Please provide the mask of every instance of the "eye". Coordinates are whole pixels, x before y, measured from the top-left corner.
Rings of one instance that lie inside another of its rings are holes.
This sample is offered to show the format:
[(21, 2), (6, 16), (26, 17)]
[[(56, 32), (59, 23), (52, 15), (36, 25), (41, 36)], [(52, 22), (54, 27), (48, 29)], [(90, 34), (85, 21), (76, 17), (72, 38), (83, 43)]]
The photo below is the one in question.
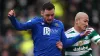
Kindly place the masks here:
[(46, 16), (51, 16), (48, 14), (46, 14)]
[(52, 16), (54, 16), (54, 14), (46, 14), (47, 17)]
[(88, 20), (83, 21), (86, 22), (88, 23)]
[(88, 21), (83, 21), (86, 22)]
[(51, 16), (54, 16), (54, 14), (51, 14)]

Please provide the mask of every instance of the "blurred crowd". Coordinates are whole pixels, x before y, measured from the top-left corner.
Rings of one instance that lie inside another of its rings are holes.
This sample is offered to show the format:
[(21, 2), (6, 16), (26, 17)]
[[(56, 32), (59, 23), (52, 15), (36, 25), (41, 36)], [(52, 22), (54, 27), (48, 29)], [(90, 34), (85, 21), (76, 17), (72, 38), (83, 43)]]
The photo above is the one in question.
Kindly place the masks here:
[[(89, 16), (89, 25), (92, 27), (100, 34), (100, 22), (99, 24), (100, 20), (100, 1), (98, 0), (0, 0), (0, 8), (1, 6), (0, 11), (0, 56), (32, 56), (33, 54), (33, 48), (34, 46), (31, 38), (31, 34), (30, 30), (28, 31), (19, 31), (15, 30), (15, 29), (11, 24), (11, 23), (8, 18), (7, 15), (9, 11), (9, 10), (14, 9), (16, 12), (16, 16), (19, 21), (23, 23), (31, 19), (35, 16), (41, 16), (40, 14), (41, 6), (46, 2), (47, 2), (51, 1), (55, 6), (55, 15), (56, 13), (55, 18), (56, 18), (60, 20), (64, 23), (65, 29), (66, 30), (73, 26), (74, 22), (74, 18), (76, 14), (76, 13), (81, 11), (86, 12)], [(92, 47), (94, 51), (93, 52), (94, 55), (96, 56), (100, 56), (99, 51), (100, 53), (100, 48), (94, 44), (93, 43)]]

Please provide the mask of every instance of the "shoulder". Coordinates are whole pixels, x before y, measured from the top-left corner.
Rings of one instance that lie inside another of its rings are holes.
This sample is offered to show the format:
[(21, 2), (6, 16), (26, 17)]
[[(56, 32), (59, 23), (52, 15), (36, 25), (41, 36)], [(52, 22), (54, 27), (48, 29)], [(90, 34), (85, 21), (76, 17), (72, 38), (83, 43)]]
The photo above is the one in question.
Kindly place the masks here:
[(37, 23), (41, 21), (42, 21), (41, 17), (36, 16), (31, 19), (26, 22)]
[(57, 23), (60, 27), (64, 27), (63, 23), (59, 20), (54, 19), (54, 23)]
[(66, 31), (65, 32), (65, 36), (66, 34), (67, 38), (71, 38), (76, 36), (80, 33), (74, 32), (76, 31), (72, 28), (74, 27), (71, 28)]
[(74, 32), (73, 27), (71, 28), (64, 32), (67, 34)]
[(31, 20), (34, 21), (41, 21), (42, 20), (41, 17), (36, 16)]

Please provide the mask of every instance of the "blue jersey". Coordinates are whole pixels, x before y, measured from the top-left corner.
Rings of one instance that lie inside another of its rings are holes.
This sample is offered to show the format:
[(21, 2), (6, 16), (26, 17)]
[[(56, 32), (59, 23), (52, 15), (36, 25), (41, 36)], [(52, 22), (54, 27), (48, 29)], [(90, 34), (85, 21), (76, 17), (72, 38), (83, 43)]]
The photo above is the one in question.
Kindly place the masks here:
[(67, 47), (70, 46), (75, 43), (80, 39), (80, 35), (76, 36), (76, 37), (71, 39), (67, 39), (64, 32), (64, 27), (61, 21), (54, 19), (51, 24), (49, 24), (45, 23), (43, 18), (41, 17), (34, 17), (34, 18), (30, 20), (25, 23), (21, 23), (16, 20), (14, 16), (13, 16), (9, 17), (9, 18), (13, 25), (17, 30), (24, 30), (31, 29), (32, 33), (32, 38), (34, 41), (34, 56), (62, 56), (61, 53), (61, 52), (56, 46), (56, 42), (60, 40), (61, 42), (62, 40), (63, 46), (63, 47)]

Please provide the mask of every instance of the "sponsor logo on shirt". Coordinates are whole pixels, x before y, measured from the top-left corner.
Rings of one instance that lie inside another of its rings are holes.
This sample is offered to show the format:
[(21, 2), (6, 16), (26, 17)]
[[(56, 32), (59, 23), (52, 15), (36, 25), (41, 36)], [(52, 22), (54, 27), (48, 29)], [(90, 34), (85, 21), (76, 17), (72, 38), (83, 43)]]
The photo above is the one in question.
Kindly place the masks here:
[(81, 51), (89, 49), (87, 45), (86, 47), (84, 46), (80, 47), (78, 47), (77, 49), (77, 47), (72, 50), (76, 51)]
[(84, 41), (79, 41), (78, 44), (78, 46), (82, 46), (84, 43)]
[(50, 35), (51, 33), (54, 34), (58, 33), (58, 30), (56, 29), (51, 29), (48, 27), (44, 27), (43, 30), (43, 35)]

